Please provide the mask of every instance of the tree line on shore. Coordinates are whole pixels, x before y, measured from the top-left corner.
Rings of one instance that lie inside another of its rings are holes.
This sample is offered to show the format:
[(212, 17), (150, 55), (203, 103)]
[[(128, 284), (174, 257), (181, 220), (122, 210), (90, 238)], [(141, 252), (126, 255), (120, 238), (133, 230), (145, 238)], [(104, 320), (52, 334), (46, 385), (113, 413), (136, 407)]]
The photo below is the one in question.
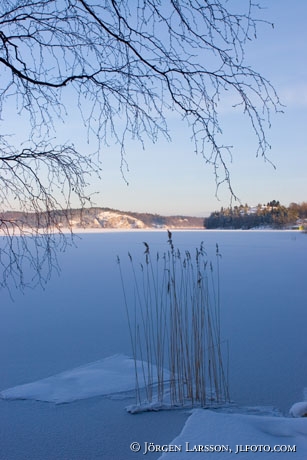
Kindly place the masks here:
[(302, 226), (304, 226), (304, 219), (307, 219), (307, 202), (297, 203), (291, 203), (288, 207), (281, 205), (279, 201), (274, 200), (264, 204), (259, 204), (255, 207), (251, 207), (246, 204), (227, 208), (221, 208), (220, 211), (215, 211), (210, 214), (210, 216), (204, 219), (204, 224), (205, 228), (210, 229), (222, 228), (227, 229), (246, 229), (264, 227), (279, 228), (283, 228), (295, 225), (301, 221)]

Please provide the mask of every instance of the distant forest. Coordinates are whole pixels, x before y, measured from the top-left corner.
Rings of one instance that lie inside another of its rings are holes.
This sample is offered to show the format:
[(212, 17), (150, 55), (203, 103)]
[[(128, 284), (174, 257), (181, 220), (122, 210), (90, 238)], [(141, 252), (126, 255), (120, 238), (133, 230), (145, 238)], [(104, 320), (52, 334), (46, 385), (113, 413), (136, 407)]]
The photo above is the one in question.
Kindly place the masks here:
[(306, 226), (307, 212), (307, 201), (300, 204), (292, 203), (287, 207), (281, 205), (279, 201), (274, 200), (264, 205), (259, 204), (255, 207), (251, 207), (247, 205), (243, 205), (225, 208), (221, 208), (221, 210), (213, 212), (209, 217), (204, 219), (204, 224), (205, 228), (210, 229), (224, 228), (225, 229), (248, 229), (262, 227), (281, 228), (290, 227), (296, 225)]

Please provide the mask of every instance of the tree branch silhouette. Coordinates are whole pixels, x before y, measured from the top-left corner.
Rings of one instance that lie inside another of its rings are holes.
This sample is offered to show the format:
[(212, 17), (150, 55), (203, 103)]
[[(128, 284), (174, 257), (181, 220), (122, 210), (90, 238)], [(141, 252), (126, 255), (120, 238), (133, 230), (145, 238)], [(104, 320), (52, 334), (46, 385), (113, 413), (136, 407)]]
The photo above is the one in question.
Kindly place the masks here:
[[(1, 140), (3, 153), (0, 152), (0, 172), (4, 189), (11, 195), (20, 197), (20, 205), (28, 204), (37, 213), (53, 211), (60, 203), (54, 198), (53, 185), (63, 186), (62, 197), (67, 210), (72, 190), (78, 190), (77, 195), (84, 204), (84, 182), (81, 176), (92, 168), (86, 153), (76, 151), (72, 145), (61, 146), (51, 145), (50, 136), (56, 129), (56, 120), (67, 120), (68, 108), (67, 95), (77, 101), (88, 139), (94, 139), (98, 142), (97, 151), (101, 150), (103, 144), (117, 143), (120, 147), (122, 173), (125, 177), (127, 140), (134, 139), (144, 145), (146, 138), (155, 143), (160, 137), (171, 139), (168, 123), (170, 114), (174, 113), (189, 126), (193, 150), (203, 156), (205, 162), (213, 168), (217, 189), (225, 183), (231, 196), (235, 196), (229, 169), (232, 156), (231, 147), (223, 144), (223, 128), (219, 111), (226, 94), (231, 95), (232, 104), (246, 116), (257, 140), (256, 154), (268, 159), (267, 153), (270, 147), (266, 134), (272, 113), (281, 109), (279, 98), (271, 82), (246, 63), (245, 49), (247, 42), (255, 38), (259, 20), (255, 18), (258, 7), (252, 0), (243, 1), (234, 6), (224, 0), (140, 0), (133, 2), (126, 0), (8, 0), (0, 5), (0, 119), (4, 119), (7, 108), (15, 105), (16, 112), (30, 123), (29, 141), (33, 145), (17, 153), (2, 132)], [(50, 181), (50, 186), (41, 187), (42, 170)], [(61, 171), (62, 177), (57, 176), (56, 171)], [(2, 207), (9, 204), (3, 200)]]

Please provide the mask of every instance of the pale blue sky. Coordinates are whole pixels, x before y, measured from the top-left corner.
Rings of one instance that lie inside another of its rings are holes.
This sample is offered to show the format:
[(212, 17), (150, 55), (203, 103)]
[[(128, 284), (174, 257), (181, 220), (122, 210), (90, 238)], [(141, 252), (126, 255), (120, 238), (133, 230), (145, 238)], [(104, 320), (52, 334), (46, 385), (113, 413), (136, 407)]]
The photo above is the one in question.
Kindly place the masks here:
[[(306, 126), (307, 94), (307, 2), (300, 0), (294, 0), (290, 3), (286, 0), (261, 0), (258, 4), (267, 8), (258, 13), (265, 19), (274, 23), (274, 29), (266, 25), (259, 27), (257, 40), (250, 43), (246, 53), (247, 62), (258, 70), (273, 83), (285, 107), (284, 114), (272, 115), (272, 127), (267, 133), (272, 148), (268, 155), (277, 168), (255, 156), (256, 148), (255, 140), (249, 128), (241, 124), (240, 118), (234, 113), (223, 114), (225, 144), (236, 145), (231, 166), (232, 184), (241, 201), (253, 205), (276, 199), (287, 205), (291, 202), (307, 201), (307, 130)], [(129, 187), (123, 182), (119, 169), (119, 154), (112, 146), (103, 152), (103, 180), (96, 186), (100, 193), (95, 199), (98, 205), (113, 207), (124, 210), (144, 211), (166, 214), (174, 214), (203, 215), (222, 206), (228, 206), (230, 197), (227, 189), (220, 189), (219, 195), (220, 201), (215, 197), (215, 184), (211, 168), (199, 157), (194, 154), (189, 132), (180, 120), (172, 119), (170, 122), (172, 142), (168, 143), (162, 139), (155, 145), (147, 143), (145, 152), (137, 143), (131, 143), (127, 149), (129, 168), (127, 175)]]
[[(246, 52), (246, 62), (265, 76), (275, 87), (285, 107), (284, 114), (272, 115), (272, 127), (267, 133), (267, 137), (272, 147), (268, 157), (276, 165), (276, 170), (261, 158), (256, 158), (256, 141), (250, 129), (236, 112), (225, 111), (221, 116), (224, 144), (236, 146), (233, 152), (233, 161), (230, 167), (233, 189), (242, 202), (254, 205), (276, 199), (287, 205), (291, 202), (307, 201), (307, 137), (306, 120), (307, 98), (307, 29), (305, 24), (307, 16), (307, 3), (303, 0), (257, 0), (265, 9), (258, 13), (259, 17), (274, 23), (274, 29), (267, 25), (259, 27), (257, 40), (250, 42)], [(172, 115), (168, 121), (173, 142), (167, 142), (162, 138), (154, 145), (147, 141), (145, 150), (136, 142), (129, 142), (126, 147), (129, 170), (126, 174), (127, 186), (120, 173), (120, 153), (117, 145), (103, 146), (101, 150), (102, 170), (102, 180), (92, 179), (90, 190), (97, 193), (94, 197), (95, 205), (115, 208), (128, 211), (149, 212), (164, 214), (182, 214), (203, 216), (230, 203), (230, 196), (227, 188), (220, 188), (218, 201), (215, 195), (216, 189), (212, 170), (201, 157), (195, 155), (189, 131), (184, 123)], [(56, 138), (75, 142), (76, 146), (82, 145), (86, 149), (85, 135), (81, 138), (78, 117), (69, 119), (57, 129)]]

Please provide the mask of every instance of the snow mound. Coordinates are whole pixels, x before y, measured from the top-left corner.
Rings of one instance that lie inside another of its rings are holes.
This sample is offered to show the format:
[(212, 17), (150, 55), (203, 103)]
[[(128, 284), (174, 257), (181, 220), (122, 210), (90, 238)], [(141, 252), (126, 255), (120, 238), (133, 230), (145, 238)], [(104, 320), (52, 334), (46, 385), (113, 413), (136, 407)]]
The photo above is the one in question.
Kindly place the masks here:
[(298, 402), (292, 405), (292, 406), (289, 411), (290, 415), (294, 417), (307, 417), (307, 401), (302, 401), (304, 402)]
[[(282, 417), (251, 415), (245, 415), (234, 413), (228, 413), (199, 409), (195, 409), (186, 422), (181, 433), (164, 449), (164, 453), (158, 459), (164, 459), (173, 458), (176, 450), (176, 455), (182, 459), (191, 459), (191, 452), (193, 452), (193, 459), (204, 458), (204, 452), (207, 460), (212, 454), (215, 459), (217, 452), (225, 452), (227, 458), (240, 458), (240, 460), (251, 460), (251, 453), (259, 453), (261, 459), (272, 458), (272, 452), (282, 452), (282, 460), (294, 459), (295, 451), (299, 459), (307, 458), (307, 419), (297, 419)], [(287, 445), (297, 450), (286, 452)], [(178, 446), (181, 450), (177, 451), (174, 446)]]
[(63, 372), (59, 374), (30, 383), (16, 386), (0, 392), (0, 398), (5, 399), (27, 399), (57, 403), (65, 403), (97, 396), (104, 396), (133, 390), (135, 387), (135, 363), (138, 373), (142, 374), (142, 362), (134, 360), (124, 355), (119, 354)]

